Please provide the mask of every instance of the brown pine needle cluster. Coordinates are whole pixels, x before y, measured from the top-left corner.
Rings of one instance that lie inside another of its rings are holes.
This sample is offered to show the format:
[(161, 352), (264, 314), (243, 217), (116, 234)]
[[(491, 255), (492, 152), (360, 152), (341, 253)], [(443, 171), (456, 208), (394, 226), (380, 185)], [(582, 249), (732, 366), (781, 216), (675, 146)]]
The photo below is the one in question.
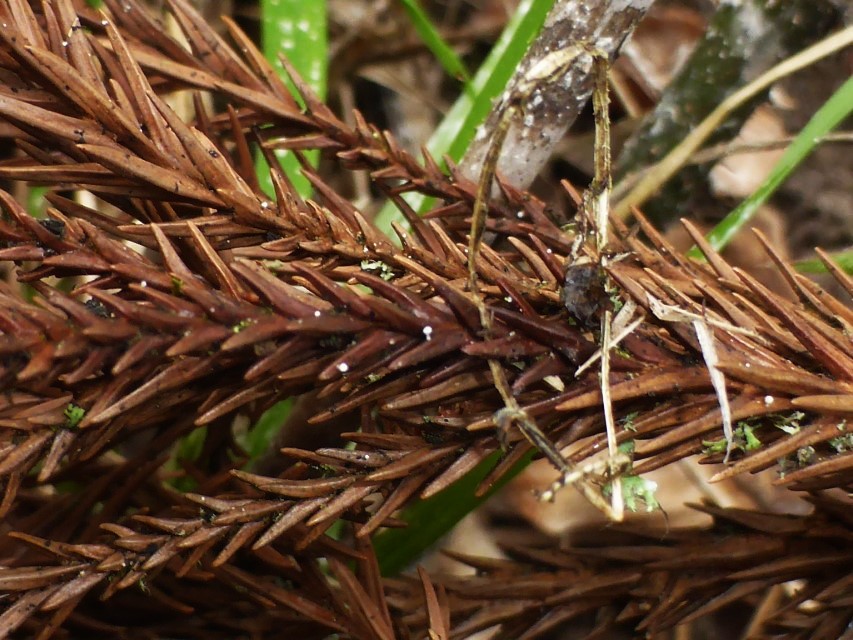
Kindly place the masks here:
[[(103, 13), (68, 0), (37, 3), (3, 0), (0, 11), (0, 133), (20, 151), (0, 166), (0, 178), (49, 185), (47, 217), (35, 219), (10, 195), (0, 191), (0, 258), (33, 293), (29, 301), (17, 285), (0, 288), (0, 637), (101, 637), (264, 638), (285, 630), (293, 637), (458, 637), (499, 624), (503, 638), (535, 638), (567, 620), (591, 621), (590, 637), (620, 627), (653, 634), (735, 603), (765, 606), (763, 634), (836, 639), (851, 622), (853, 526), (848, 502), (837, 494), (853, 482), (853, 342), (853, 310), (775, 258), (796, 300), (782, 298), (718, 257), (688, 225), (708, 262), (688, 261), (640, 218), (642, 236), (618, 225), (608, 251), (607, 278), (588, 278), (583, 291), (565, 289), (573, 242), (542, 201), (506, 186), (489, 207), (486, 229), (497, 241), (481, 246), (476, 265), (479, 290), (492, 321), (488, 333), (468, 289), (467, 235), (478, 186), (426, 156), (417, 160), (357, 114), (350, 128), (292, 75), (306, 107), (302, 109), (247, 37), (229, 21), (227, 43), (181, 0), (167, 3), (191, 51), (174, 40), (133, 0), (106, 0)], [(501, 403), (487, 361), (500, 361), (517, 403), (580, 469), (606, 445), (597, 366), (578, 371), (599, 349), (595, 318), (605, 310), (640, 323), (611, 349), (609, 386), (621, 445), (631, 452), (633, 476), (703, 452), (710, 463), (732, 455), (720, 478), (776, 468), (780, 486), (809, 493), (814, 512), (797, 518), (700, 506), (716, 518), (713, 529), (662, 532), (622, 528), (567, 549), (512, 548), (505, 562), (465, 557), (478, 576), (382, 579), (370, 538), (380, 527), (397, 527), (400, 508), (444, 489), (505, 445), (507, 454), (480, 487), (484, 490), (532, 449), (520, 433), (495, 431)], [(255, 419), (274, 402), (310, 391), (318, 396), (313, 428), (342, 415), (350, 426), (335, 448), (283, 450), (275, 477), (245, 472), (231, 422), (238, 412)], [(399, 205), (410, 226), (391, 241), (305, 164), (316, 200), (302, 200), (273, 159), (272, 149), (323, 150), (341, 171), (367, 171), (373, 186)], [(198, 484), (191, 494), (166, 484), (165, 464), (175, 443), (201, 425), (209, 426), (203, 453), (186, 471)], [(710, 332), (736, 428), (726, 443), (721, 411), (696, 323)], [(260, 148), (273, 165), (274, 200), (260, 191), (252, 161)], [(166, 98), (176, 91), (191, 92), (196, 115), (190, 124), (177, 117)], [(421, 219), (401, 199), (407, 191), (436, 197), (439, 205)], [(853, 280), (826, 260), (838, 283), (853, 295)], [(72, 197), (75, 190), (93, 194), (97, 208)], [(339, 540), (325, 534), (341, 520), (347, 533)]]

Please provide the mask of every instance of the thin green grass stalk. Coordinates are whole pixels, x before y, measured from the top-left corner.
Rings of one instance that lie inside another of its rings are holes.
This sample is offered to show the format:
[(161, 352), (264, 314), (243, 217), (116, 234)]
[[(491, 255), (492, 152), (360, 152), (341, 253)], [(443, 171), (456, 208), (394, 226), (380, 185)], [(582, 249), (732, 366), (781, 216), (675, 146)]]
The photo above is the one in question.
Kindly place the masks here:
[[(327, 6), (325, 0), (261, 0), (261, 41), (263, 53), (296, 98), (300, 100), (289, 76), (281, 65), (280, 54), (286, 56), (296, 70), (322, 100), (327, 94), (328, 64)], [(247, 433), (241, 443), (249, 456), (244, 468), (251, 469), (257, 460), (267, 452), (281, 427), (285, 423), (293, 404), (292, 399), (286, 399), (271, 407)], [(312, 190), (310, 183), (301, 173), (299, 162), (293, 153), (286, 151), (275, 151), (282, 168), (300, 195), (308, 198)], [(256, 171), (261, 189), (272, 197), (274, 191), (268, 165), (261, 154), (256, 155)], [(310, 151), (304, 155), (312, 165), (316, 166), (319, 160), (319, 151)]]
[(496, 452), (487, 458), (464, 477), (441, 492), (427, 499), (413, 503), (404, 510), (401, 516), (409, 525), (404, 529), (388, 529), (375, 535), (373, 541), (382, 576), (393, 576), (408, 567), (445, 535), (464, 517), (482, 504), (526, 467), (534, 455), (532, 450), (502, 477), (482, 496), (475, 496), (476, 488), (498, 462), (500, 454)]
[[(810, 259), (796, 262), (793, 266), (798, 272), (809, 274), (818, 274), (827, 273), (828, 270), (822, 261), (818, 259)], [(835, 264), (846, 273), (853, 274), (853, 249), (852, 249), (829, 255)]]
[[(798, 165), (817, 147), (823, 137), (853, 113), (853, 77), (851, 77), (825, 102), (787, 148), (765, 181), (754, 193), (731, 212), (708, 234), (707, 238), (712, 247), (718, 251), (722, 250), (737, 233), (745, 226)], [(695, 246), (688, 255), (697, 258), (701, 257), (701, 253)]]
[[(477, 126), (485, 120), (492, 107), (492, 102), (505, 87), (531, 43), (540, 30), (555, 0), (522, 0), (493, 49), (470, 83), (471, 91), (462, 93), (431, 137), (426, 146), (431, 155), (440, 160), (446, 155), (456, 162), (461, 159), (475, 135)], [(393, 237), (391, 222), (397, 222), (406, 227), (406, 221), (393, 203), (387, 203), (375, 218), (375, 224), (388, 235)], [(428, 209), (432, 200), (418, 194), (406, 194), (405, 199), (420, 214)]]
[(423, 42), (450, 76), (463, 81), (466, 91), (472, 91), (470, 87), (470, 75), (462, 61), (448, 43), (443, 39), (438, 30), (420, 5), (417, 0), (400, 0), (414, 27)]
[[(284, 54), (317, 95), (324, 99), (327, 91), (328, 60), (327, 11), (325, 0), (261, 0), (261, 41), (263, 53), (295, 95), (299, 99), (289, 78), (280, 63), (279, 54)], [(310, 183), (300, 172), (298, 159), (289, 151), (275, 151), (282, 167), (300, 194), (306, 197), (311, 193)], [(261, 187), (268, 195), (273, 195), (274, 191), (266, 162), (259, 153), (256, 162), (256, 169)], [(313, 151), (305, 154), (310, 163), (315, 167), (319, 159), (319, 152)]]

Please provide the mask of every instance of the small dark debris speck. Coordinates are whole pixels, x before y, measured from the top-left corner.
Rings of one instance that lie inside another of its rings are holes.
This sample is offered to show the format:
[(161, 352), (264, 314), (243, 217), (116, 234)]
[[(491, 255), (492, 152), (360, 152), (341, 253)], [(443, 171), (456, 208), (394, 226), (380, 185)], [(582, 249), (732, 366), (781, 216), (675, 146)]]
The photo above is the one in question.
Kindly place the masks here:
[(63, 238), (65, 233), (65, 223), (60, 220), (49, 218), (41, 219), (38, 221), (42, 226), (54, 235), (60, 238)]

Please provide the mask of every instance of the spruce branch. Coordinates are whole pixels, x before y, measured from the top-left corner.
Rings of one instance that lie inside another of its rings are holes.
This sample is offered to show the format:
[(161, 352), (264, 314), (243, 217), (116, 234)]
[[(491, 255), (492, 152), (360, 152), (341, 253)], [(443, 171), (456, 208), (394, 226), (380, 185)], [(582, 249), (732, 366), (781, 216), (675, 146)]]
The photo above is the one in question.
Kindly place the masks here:
[[(505, 561), (453, 553), (453, 557), (477, 570), (476, 576), (430, 578), (444, 589), (454, 634), (463, 637), (501, 623), (503, 632), (524, 639), (545, 637), (559, 625), (570, 623), (586, 637), (622, 631), (652, 635), (721, 610), (735, 602), (742, 602), (755, 612), (751, 625), (753, 632), (790, 638), (818, 638), (830, 640), (841, 637), (849, 622), (850, 572), (852, 562), (848, 530), (837, 526), (837, 515), (847, 509), (846, 502), (826, 497), (814, 497), (814, 514), (796, 517), (703, 505), (692, 506), (714, 516), (713, 527), (690, 529), (668, 535), (648, 529), (624, 527), (604, 534), (600, 529), (576, 532), (571, 547), (562, 549), (510, 546)], [(392, 581), (389, 597), (413, 629), (424, 630), (429, 620), (417, 594), (422, 585), (413, 578)], [(784, 598), (796, 579), (808, 585)], [(808, 603), (805, 614), (797, 605)]]
[[(540, 201), (503, 181), (501, 197), (488, 201), (485, 229), (497, 237), (495, 246), (483, 245), (474, 264), (481, 307), (467, 290), (466, 240), (478, 187), (453, 166), (447, 176), (428, 155), (420, 163), (358, 114), (350, 128), (292, 75), (306, 107), (302, 111), (247, 38), (231, 23), (232, 49), (181, 0), (169, 6), (191, 47), (188, 53), (135, 3), (109, 1), (103, 16), (60, 0), (35, 6), (10, 0), (0, 4), (4, 49), (0, 59), (0, 112), (22, 155), (0, 164), (0, 177), (50, 185), (48, 217), (34, 220), (10, 195), (0, 192), (0, 259), (17, 265), (16, 278), (36, 291), (32, 304), (10, 287), (0, 288), (0, 508), (13, 532), (0, 539), (0, 637), (16, 629), (47, 637), (64, 625), (101, 630), (126, 624), (173, 635), (227, 634), (235, 618), (250, 618), (258, 634), (292, 624), (310, 637), (339, 632), (358, 638), (391, 637), (424, 629), (416, 607), (426, 601), (430, 625), (456, 634), (498, 622), (519, 634), (535, 625), (532, 598), (459, 623), (457, 593), (482, 591), (485, 601), (500, 600), (498, 571), (460, 585), (423, 574), (417, 585), (382, 581), (368, 538), (380, 527), (396, 526), (399, 507), (441, 491), (501, 448), (494, 430), (503, 401), (494, 389), (488, 362), (499, 362), (517, 405), (580, 466), (592, 464), (607, 442), (601, 411), (601, 383), (593, 369), (580, 369), (598, 350), (599, 338), (577, 300), (567, 305), (565, 289), (574, 238), (556, 225)], [(609, 382), (619, 443), (631, 449), (635, 475), (696, 454), (720, 463), (726, 446), (716, 392), (688, 318), (701, 318), (715, 344), (735, 423), (732, 463), (719, 477), (780, 466), (780, 485), (807, 492), (849, 487), (853, 315), (847, 306), (790, 269), (766, 246), (798, 300), (784, 300), (721, 259), (688, 224), (708, 264), (682, 257), (641, 217), (645, 242), (615, 221), (606, 271), (617, 290), (584, 289), (592, 316), (631, 303), (647, 314), (610, 355)], [(814, 526), (834, 545), (849, 538), (850, 523), (839, 503), (815, 493), (816, 512), (781, 530), (791, 545), (772, 546), (778, 518), (755, 515), (743, 525), (761, 541), (746, 557), (755, 573), (714, 574), (715, 595), (750, 602), (751, 586), (801, 577), (826, 608), (806, 622), (822, 634), (842, 623), (846, 583), (832, 572), (850, 564), (843, 550), (828, 569), (806, 533)], [(280, 398), (310, 390), (331, 403), (310, 418), (318, 427), (335, 414), (351, 416), (352, 426), (336, 447), (283, 451), (278, 477), (242, 472), (230, 422), (239, 410), (255, 415)], [(251, 147), (325, 151), (342, 171), (369, 170), (373, 184), (399, 205), (413, 226), (398, 248), (306, 164), (317, 199), (303, 200), (272, 161), (275, 202), (259, 192), (251, 160)], [(679, 580), (652, 552), (634, 566), (584, 566), (584, 583), (571, 598), (559, 591), (559, 561), (534, 574), (554, 600), (553, 619), (595, 607), (617, 592), (633, 621), (659, 579)], [(185, 468), (200, 479), (195, 493), (183, 495), (164, 486), (163, 461), (175, 441), (198, 425), (209, 425), (207, 454)], [(507, 433), (507, 457), (481, 484), (483, 491), (531, 447), (518, 432)], [(164, 98), (176, 90), (197, 91), (195, 123), (181, 122)], [(660, 606), (644, 618), (649, 629), (666, 629), (696, 612)], [(398, 196), (407, 190), (440, 198), (441, 204), (422, 220)], [(145, 621), (150, 610), (197, 613), (195, 624)], [(119, 623), (99, 610), (95, 598), (116, 597), (130, 616)], [(68, 188), (86, 190), (108, 206), (95, 209), (66, 196)], [(669, 594), (709, 594), (708, 585), (689, 581)], [(792, 605), (779, 624), (806, 624)], [(339, 520), (347, 533), (339, 542), (325, 534)], [(206, 106), (201, 92), (228, 101), (228, 107)], [(793, 548), (802, 564), (786, 565), (779, 554)], [(63, 292), (52, 278), (73, 278), (73, 289)], [(695, 533), (699, 545), (713, 544), (713, 533)], [(675, 559), (693, 557), (675, 541)], [(720, 518), (749, 519), (709, 508)]]

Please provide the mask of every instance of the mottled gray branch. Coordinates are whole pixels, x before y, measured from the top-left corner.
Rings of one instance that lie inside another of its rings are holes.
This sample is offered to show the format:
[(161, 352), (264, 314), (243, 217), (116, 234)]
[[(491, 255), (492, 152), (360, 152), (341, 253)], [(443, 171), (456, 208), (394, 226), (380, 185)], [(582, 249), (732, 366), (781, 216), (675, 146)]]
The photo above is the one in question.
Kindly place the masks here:
[(517, 188), (527, 188), (550, 157), (554, 148), (579, 114), (590, 97), (593, 87), (592, 56), (585, 54), (577, 56), (564, 74), (538, 83), (535, 90), (529, 91), (531, 71), (542, 67), (543, 60), (554, 52), (580, 44), (601, 51), (613, 61), (621, 45), (650, 7), (654, 0), (557, 0), (536, 40), (532, 44), (506, 89), (484, 125), (479, 130), (460, 165), (464, 174), (474, 180), (479, 176), (491, 138), (500, 124), (506, 102), (520, 99), (519, 92), (525, 93), (522, 108), (515, 113), (497, 165), (501, 177)]
[[(614, 168), (615, 176), (621, 179), (633, 172), (639, 172), (661, 159), (726, 98), (782, 60), (823, 37), (836, 22), (838, 12), (825, 0), (728, 0), (720, 5), (705, 34), (688, 61), (666, 89), (655, 109), (647, 115), (623, 148)], [(707, 213), (713, 200), (707, 179), (710, 165), (688, 167), (668, 181), (657, 198), (643, 204), (643, 214), (661, 226), (685, 216), (695, 217), (698, 212)], [(755, 107), (765, 98), (763, 94), (732, 114), (706, 143), (713, 144), (732, 139)]]

